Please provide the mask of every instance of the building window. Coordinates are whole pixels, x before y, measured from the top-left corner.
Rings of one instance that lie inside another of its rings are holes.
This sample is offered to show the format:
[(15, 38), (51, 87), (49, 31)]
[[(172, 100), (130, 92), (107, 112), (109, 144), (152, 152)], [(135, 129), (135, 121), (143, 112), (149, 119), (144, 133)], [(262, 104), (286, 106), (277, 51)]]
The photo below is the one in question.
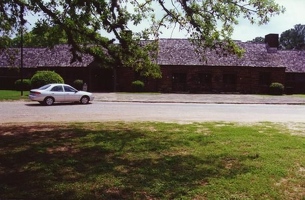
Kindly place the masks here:
[(295, 81), (295, 74), (289, 73), (286, 74), (286, 79), (288, 82), (292, 82)]
[(236, 83), (236, 75), (234, 74), (224, 74), (223, 77), (223, 83), (226, 85), (235, 85)]
[(260, 72), (259, 77), (259, 84), (262, 85), (269, 86), (271, 83), (271, 73), (269, 72)]
[(211, 85), (212, 81), (212, 75), (209, 73), (200, 73), (199, 76), (199, 84), (204, 85)]
[(186, 83), (186, 74), (184, 73), (174, 73), (172, 79), (173, 77), (173, 82), (176, 83), (180, 83), (178, 84), (182, 83), (182, 84)]

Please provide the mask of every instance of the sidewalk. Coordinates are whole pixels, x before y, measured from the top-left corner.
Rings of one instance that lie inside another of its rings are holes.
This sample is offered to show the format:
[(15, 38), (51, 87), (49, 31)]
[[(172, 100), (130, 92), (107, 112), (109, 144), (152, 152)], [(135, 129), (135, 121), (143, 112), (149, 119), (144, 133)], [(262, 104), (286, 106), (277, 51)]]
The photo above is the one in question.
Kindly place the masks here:
[(142, 93), (94, 93), (95, 101), (108, 102), (136, 102), (159, 103), (192, 103), (215, 104), (281, 104), (300, 105), (305, 104), (305, 98), (300, 96), (292, 95), (275, 96), (263, 95), (248, 95), (238, 94), (240, 95), (232, 94), (176, 94)]

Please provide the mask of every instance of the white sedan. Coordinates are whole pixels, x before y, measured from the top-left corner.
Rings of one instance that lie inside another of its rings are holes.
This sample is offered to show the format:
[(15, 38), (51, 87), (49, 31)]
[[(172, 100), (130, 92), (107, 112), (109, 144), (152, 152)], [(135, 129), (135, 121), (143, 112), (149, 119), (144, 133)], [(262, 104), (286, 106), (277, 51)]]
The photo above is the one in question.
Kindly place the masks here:
[(55, 102), (79, 102), (82, 104), (87, 104), (94, 99), (94, 97), (91, 93), (83, 91), (79, 91), (71, 86), (66, 84), (49, 84), (41, 87), (37, 89), (34, 89), (30, 90), (29, 99), (33, 101), (37, 101), (42, 104), (47, 105), (51, 105)]

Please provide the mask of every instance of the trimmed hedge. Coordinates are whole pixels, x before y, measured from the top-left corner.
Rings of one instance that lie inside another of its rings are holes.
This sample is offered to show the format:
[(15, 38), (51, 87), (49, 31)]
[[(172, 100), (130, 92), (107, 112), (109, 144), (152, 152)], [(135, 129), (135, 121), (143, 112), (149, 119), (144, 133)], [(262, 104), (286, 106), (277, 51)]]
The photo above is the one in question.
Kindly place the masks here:
[(273, 83), (272, 82), (269, 88), (270, 94), (273, 95), (283, 95), (284, 91), (284, 85), (280, 83), (276, 82)]
[(52, 83), (64, 83), (64, 81), (62, 77), (60, 75), (53, 71), (37, 71), (33, 76), (31, 79), (31, 84), (33, 88), (38, 88), (44, 85)]
[(16, 80), (14, 84), (15, 84), (15, 89), (19, 91), (24, 90), (22, 91), (26, 90), (30, 90), (31, 88), (31, 80), (29, 79), (23, 79), (22, 84), (21, 83), (21, 79), (17, 79), (19, 80)]
[(133, 81), (132, 84), (132, 88), (134, 92), (142, 92), (144, 90), (144, 86), (145, 86), (144, 82), (143, 82), (139, 80), (135, 80), (137, 81)]
[(82, 81), (84, 80), (77, 79), (73, 82), (73, 86), (78, 90), (82, 90), (84, 82)]

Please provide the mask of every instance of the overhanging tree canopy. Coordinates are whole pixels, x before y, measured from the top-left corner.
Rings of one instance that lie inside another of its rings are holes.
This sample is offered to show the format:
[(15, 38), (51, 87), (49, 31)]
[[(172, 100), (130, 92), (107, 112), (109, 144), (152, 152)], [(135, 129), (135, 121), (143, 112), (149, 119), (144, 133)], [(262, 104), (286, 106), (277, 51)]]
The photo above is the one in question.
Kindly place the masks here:
[[(285, 10), (273, 0), (107, 0), (2, 0), (0, 3), (0, 36), (6, 36), (12, 34), (17, 30), (21, 23), (25, 21), (26, 16), (34, 15), (39, 15), (39, 19), (37, 23), (42, 27), (49, 26), (57, 26), (67, 35), (67, 41), (71, 46), (71, 51), (73, 55), (73, 61), (77, 60), (81, 60), (81, 53), (88, 53), (94, 56), (98, 60), (104, 63), (110, 63), (114, 66), (129, 66), (140, 72), (145, 76), (160, 77), (159, 67), (155, 64), (154, 59), (158, 49), (156, 41), (164, 28), (175, 28), (186, 31), (189, 34), (190, 38), (199, 49), (212, 48), (218, 48), (222, 49), (224, 53), (233, 53), (241, 55), (242, 51), (235, 44), (231, 39), (234, 27), (238, 22), (238, 18), (243, 17), (247, 19), (252, 23), (263, 24), (267, 23), (273, 15), (279, 14)], [(6, 43), (5, 37), (0, 42), (4, 47)], [(149, 40), (151, 41), (143, 44), (143, 40)], [(110, 34), (107, 38), (104, 36)]]
[[(31, 31), (23, 33), (23, 46), (26, 47), (52, 47), (59, 44), (66, 44), (67, 42), (67, 38), (64, 31), (57, 25), (53, 26), (50, 26), (46, 24), (37, 23), (32, 29)], [(16, 48), (20, 47), (20, 41), (21, 43), (20, 35), (16, 35), (13, 39), (10, 40), (10, 47), (14, 47)]]

